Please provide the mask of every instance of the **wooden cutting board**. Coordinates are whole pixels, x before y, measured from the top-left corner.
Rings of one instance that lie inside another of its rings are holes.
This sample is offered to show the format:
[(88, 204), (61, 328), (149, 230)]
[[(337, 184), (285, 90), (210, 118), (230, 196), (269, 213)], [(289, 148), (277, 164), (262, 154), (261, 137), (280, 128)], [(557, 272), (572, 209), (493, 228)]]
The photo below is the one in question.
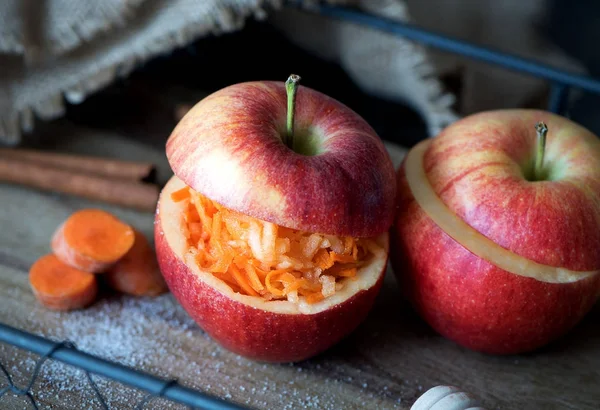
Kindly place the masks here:
[[(85, 311), (66, 313), (49, 312), (37, 304), (29, 288), (27, 277), (28, 269), (35, 259), (49, 251), (49, 239), (56, 226), (72, 212), (83, 207), (97, 206), (113, 212), (151, 237), (154, 215), (94, 203), (75, 198), (0, 184), (0, 322), (57, 340), (71, 340), (84, 351), (164, 377), (179, 379), (180, 383), (257, 409), (409, 409), (416, 399), (428, 389), (439, 384), (455, 385), (476, 395), (488, 409), (596, 409), (600, 407), (600, 310), (596, 309), (568, 336), (534, 354), (504, 357), (494, 357), (468, 351), (437, 335), (424, 324), (400, 298), (396, 283), (389, 270), (382, 291), (368, 320), (348, 338), (320, 356), (301, 363), (276, 365), (251, 362), (222, 349), (194, 324), (169, 293), (156, 299), (106, 296)], [(117, 134), (95, 132), (57, 121), (44, 131), (53, 138), (39, 138), (45, 148), (153, 161), (159, 165), (159, 176), (163, 181), (171, 175), (162, 150), (163, 141), (143, 142), (123, 138)], [(55, 409), (101, 408), (82, 371), (49, 359), (45, 364), (32, 390), (42, 408)], [(0, 362), (8, 369), (18, 387), (26, 384), (34, 368), (37, 356), (0, 343)], [(95, 378), (112, 409), (131, 409), (143, 397), (143, 393), (108, 380)], [(28, 409), (25, 400), (9, 394), (0, 399), (0, 409)], [(184, 409), (180, 405), (157, 399), (145, 408)], [(387, 145), (397, 166), (405, 151), (396, 146)], [(0, 374), (0, 389), (7, 384)]]

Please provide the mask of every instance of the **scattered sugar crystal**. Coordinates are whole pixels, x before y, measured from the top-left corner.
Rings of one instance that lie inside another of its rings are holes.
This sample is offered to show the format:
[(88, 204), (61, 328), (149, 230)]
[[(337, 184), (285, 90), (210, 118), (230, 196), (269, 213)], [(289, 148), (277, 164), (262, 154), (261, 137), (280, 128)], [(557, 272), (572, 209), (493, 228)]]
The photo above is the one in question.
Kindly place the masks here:
[[(204, 356), (182, 361), (176, 350), (182, 347), (182, 356), (197, 337), (207, 337), (175, 301), (170, 294), (155, 298), (115, 297), (100, 301), (86, 310), (64, 313), (44, 313), (44, 323), (55, 321), (56, 325), (47, 329), (45, 336), (55, 340), (72, 340), (80, 350), (166, 378), (183, 376), (179, 379), (185, 385), (209, 392), (225, 399), (246, 403), (252, 408), (272, 408), (274, 404), (280, 403), (280, 408), (334, 409), (351, 407), (360, 403), (348, 401), (351, 396), (348, 389), (355, 388), (328, 376), (329, 365), (323, 362), (318, 363), (270, 365), (251, 361), (234, 355), (217, 346), (208, 349), (203, 342)], [(90, 408), (100, 408), (100, 402), (96, 399), (83, 370), (49, 359), (42, 368), (43, 384), (34, 386), (36, 393), (48, 399), (58, 396), (57, 402), (73, 397), (73, 393), (82, 394)], [(128, 404), (135, 406), (145, 396), (144, 392), (101, 377), (92, 376), (111, 408), (124, 408)], [(17, 362), (24, 372), (34, 370), (36, 357), (23, 359)], [(149, 408), (180, 409), (179, 404), (165, 401), (155, 401)], [(362, 397), (368, 407), (378, 407), (382, 403), (373, 401), (376, 396), (371, 392)], [(391, 400), (391, 393), (382, 393), (389, 388), (385, 385), (379, 395), (390, 397), (387, 408), (398, 406)], [(33, 323), (40, 322), (42, 315), (33, 311), (30, 319)], [(353, 382), (357, 377), (343, 375), (341, 380)], [(313, 387), (310, 383), (317, 375), (319, 382)], [(352, 372), (355, 376), (362, 371), (353, 367)], [(358, 384), (366, 388), (367, 382)], [(337, 393), (333, 394), (329, 389), (335, 389)]]

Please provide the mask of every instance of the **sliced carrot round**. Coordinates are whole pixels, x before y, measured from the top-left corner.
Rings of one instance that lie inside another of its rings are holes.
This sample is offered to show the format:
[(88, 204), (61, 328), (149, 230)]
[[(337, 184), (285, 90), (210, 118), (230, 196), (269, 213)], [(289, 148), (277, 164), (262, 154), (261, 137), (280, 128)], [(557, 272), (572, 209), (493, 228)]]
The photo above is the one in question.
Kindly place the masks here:
[(51, 245), (53, 251), (60, 260), (73, 267), (92, 273), (99, 273), (104, 271), (124, 256), (134, 244), (135, 236), (133, 228), (110, 213), (99, 209), (84, 209), (74, 213), (58, 227), (52, 238)]
[(65, 311), (79, 309), (86, 307), (94, 301), (98, 292), (97, 280), (95, 275), (72, 267), (62, 262), (53, 254), (47, 254), (39, 259), (31, 266), (29, 276), (30, 285), (37, 300), (46, 307), (55, 310)]
[(135, 229), (135, 241), (131, 249), (105, 273), (104, 277), (108, 285), (116, 291), (136, 296), (156, 296), (160, 294), (165, 293), (168, 289), (160, 271), (154, 250), (145, 236), (139, 231)]

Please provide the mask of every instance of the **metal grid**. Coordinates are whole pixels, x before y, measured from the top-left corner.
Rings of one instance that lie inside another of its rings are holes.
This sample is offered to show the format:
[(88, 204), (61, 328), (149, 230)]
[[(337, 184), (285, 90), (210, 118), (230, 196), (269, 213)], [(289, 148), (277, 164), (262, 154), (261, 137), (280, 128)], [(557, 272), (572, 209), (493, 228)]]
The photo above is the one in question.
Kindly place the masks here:
[[(0, 342), (35, 353), (40, 356), (29, 382), (23, 389), (14, 384), (6, 368), (0, 362), (0, 372), (7, 378), (7, 386), (0, 388), (0, 401), (7, 392), (27, 397), (33, 408), (38, 408), (31, 389), (44, 362), (49, 358), (83, 369), (89, 382), (102, 406), (108, 410), (107, 404), (92, 378), (92, 374), (105, 377), (147, 392), (147, 396), (136, 407), (142, 409), (148, 402), (159, 397), (194, 408), (211, 410), (216, 409), (232, 410), (245, 409), (239, 405), (181, 385), (174, 379), (164, 379), (81, 351), (70, 341), (53, 341), (0, 323)], [(551, 91), (547, 109), (552, 112), (563, 114), (567, 108), (567, 100), (570, 89), (575, 88), (600, 95), (600, 81), (590, 77), (570, 73), (549, 66), (500, 51), (487, 48), (422, 29), (415, 25), (389, 20), (340, 6), (320, 5), (309, 11), (334, 19), (340, 19), (406, 38), (421, 44), (508, 69), (548, 80), (551, 84)], [(288, 7), (300, 7), (295, 1), (288, 1)]]
[(14, 385), (8, 372), (0, 362), (0, 372), (4, 373), (8, 381), (8, 385), (0, 390), (0, 398), (9, 391), (17, 395), (26, 396), (35, 409), (37, 407), (31, 389), (44, 361), (49, 358), (80, 368), (84, 371), (89, 382), (103, 408), (108, 409), (106, 402), (92, 379), (91, 374), (106, 377), (149, 393), (136, 407), (141, 410), (151, 399), (163, 398), (195, 408), (211, 410), (221, 409), (232, 410), (240, 410), (245, 408), (238, 405), (190, 388), (185, 387), (179, 384), (176, 379), (163, 379), (78, 350), (73, 342), (69, 341), (56, 342), (0, 323), (0, 341), (34, 353), (40, 356), (30, 381), (25, 388), (19, 388)]
[(524, 58), (498, 50), (481, 46), (420, 28), (416, 25), (387, 19), (346, 8), (337, 6), (321, 5), (316, 10), (319, 14), (330, 18), (344, 20), (392, 34), (447, 52), (460, 55), (466, 58), (478, 60), (483, 62), (544, 79), (551, 83), (551, 91), (547, 109), (552, 112), (562, 114), (566, 112), (568, 95), (571, 88), (579, 89), (600, 95), (600, 81), (591, 77), (567, 72), (533, 60)]

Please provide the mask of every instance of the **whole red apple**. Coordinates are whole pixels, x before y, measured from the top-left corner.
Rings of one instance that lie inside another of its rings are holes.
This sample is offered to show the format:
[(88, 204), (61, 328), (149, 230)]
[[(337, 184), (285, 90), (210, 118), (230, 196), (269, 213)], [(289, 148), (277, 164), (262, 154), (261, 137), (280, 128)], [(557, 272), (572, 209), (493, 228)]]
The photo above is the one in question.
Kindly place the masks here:
[[(212, 338), (228, 349), (246, 357), (263, 361), (284, 362), (303, 360), (322, 352), (352, 332), (367, 317), (381, 286), (388, 258), (388, 231), (394, 216), (396, 186), (394, 167), (382, 142), (373, 129), (356, 113), (338, 101), (308, 87), (294, 88), (290, 95), (289, 83), (262, 81), (236, 84), (220, 90), (200, 101), (180, 121), (168, 139), (166, 153), (175, 175), (163, 189), (157, 209), (155, 227), (156, 252), (162, 273), (172, 293), (191, 316)], [(184, 187), (190, 188), (229, 210), (291, 230), (329, 235), (370, 238), (379, 246), (358, 270), (355, 277), (343, 280), (343, 287), (332, 295), (310, 304), (300, 296), (297, 301), (267, 299), (235, 290), (231, 285), (199, 266), (196, 253), (186, 238), (185, 208), (172, 197)]]
[(499, 110), (471, 115), (452, 124), (435, 137), (413, 147), (398, 170), (398, 208), (392, 232), (392, 264), (403, 291), (420, 315), (440, 334), (470, 349), (493, 354), (515, 354), (534, 350), (565, 334), (582, 319), (598, 299), (600, 286), (600, 140), (588, 130), (563, 117), (539, 110)]

